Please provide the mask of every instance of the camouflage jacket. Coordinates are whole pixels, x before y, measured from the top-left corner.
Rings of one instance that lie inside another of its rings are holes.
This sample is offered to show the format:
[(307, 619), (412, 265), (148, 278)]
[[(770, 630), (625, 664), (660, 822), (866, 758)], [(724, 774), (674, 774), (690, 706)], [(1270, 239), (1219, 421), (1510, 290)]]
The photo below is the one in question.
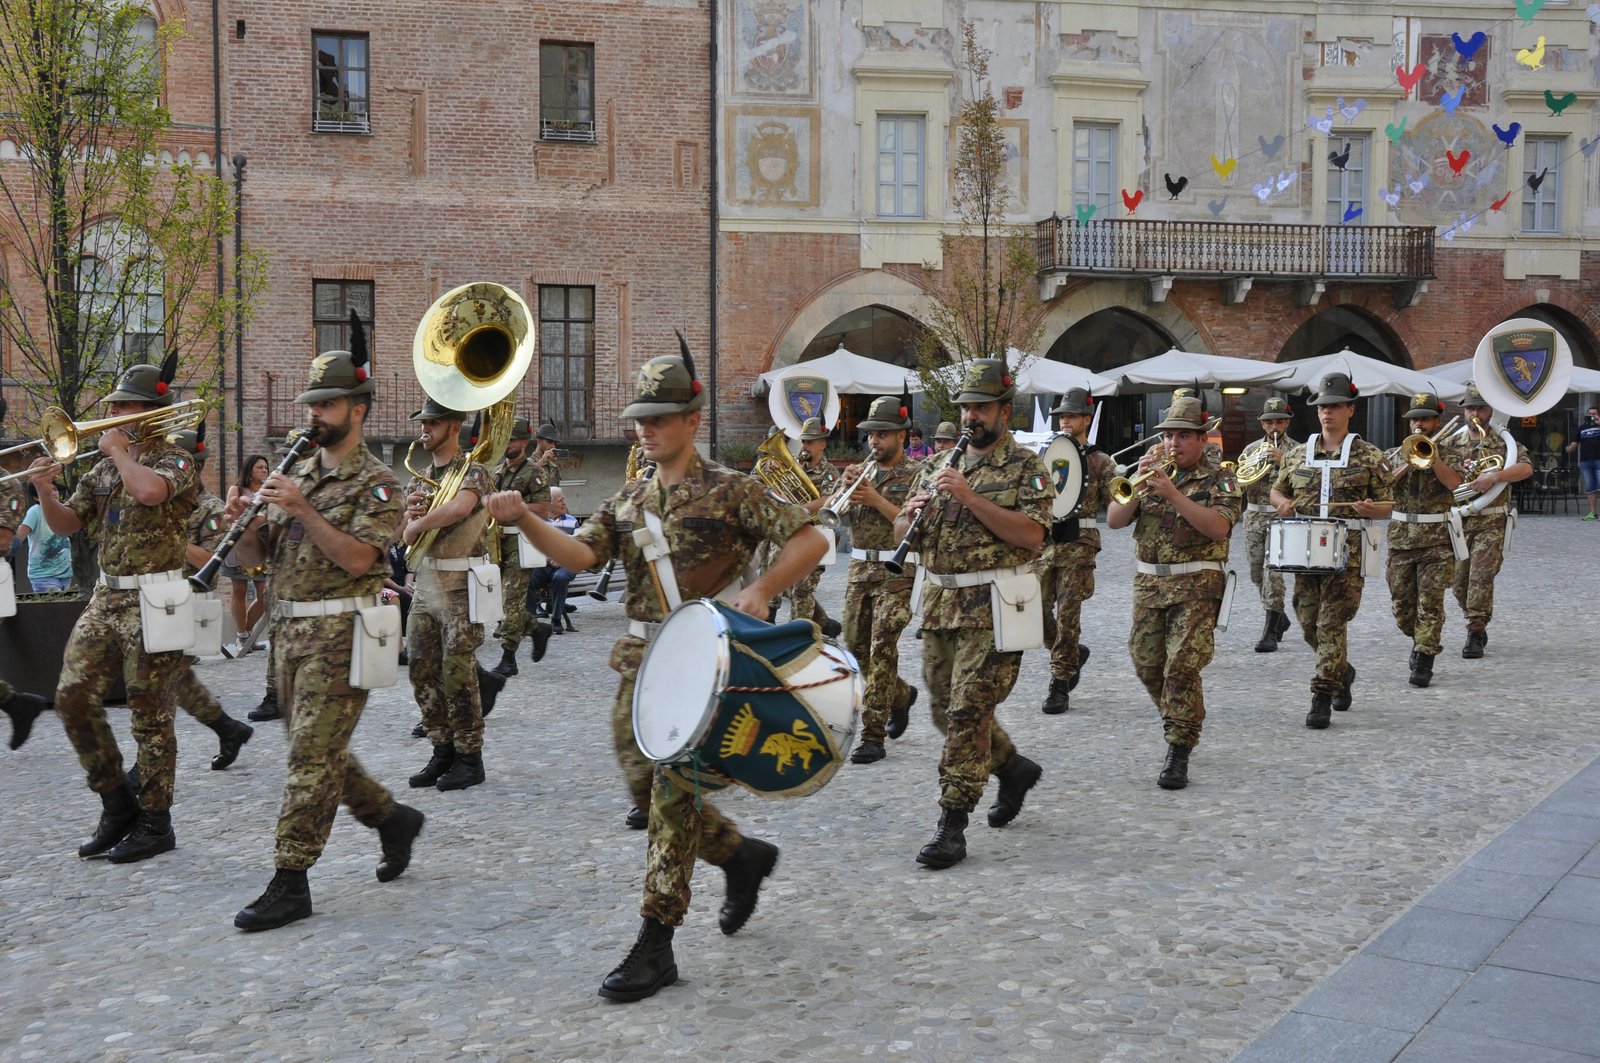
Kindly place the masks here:
[[(1040, 550), (1014, 546), (1000, 539), (966, 507), (939, 495), (929, 502), (934, 508), (923, 521), (920, 542), (913, 545), (930, 573), (952, 574), (1030, 565), (1039, 557)], [(1002, 508), (1021, 511), (1040, 524), (1048, 537), (1053, 494), (1044, 464), (1036, 452), (1020, 446), (1008, 431), (986, 456), (965, 455), (961, 469), (973, 490)], [(988, 584), (964, 588), (941, 588), (929, 581), (924, 588), (924, 626), (938, 630), (969, 627), (986, 628), (993, 626)], [(946, 463), (930, 460), (912, 489), (919, 492)]]
[(1047, 534), (1042, 564), (1051, 566), (1080, 563), (1085, 560), (1092, 561), (1093, 555), (1101, 550), (1101, 534), (1096, 522), (1100, 513), (1109, 503), (1110, 481), (1115, 477), (1115, 463), (1108, 453), (1093, 445), (1085, 446), (1083, 493), (1075, 515), (1079, 523), (1078, 539), (1058, 544)]
[[(1392, 467), (1384, 453), (1374, 445), (1355, 436), (1351, 441), (1348, 462), (1344, 467), (1328, 468), (1330, 483), (1330, 501), (1346, 503), (1364, 500), (1381, 503), (1393, 501)], [(1316, 516), (1320, 514), (1322, 467), (1307, 465), (1308, 453), (1307, 443), (1298, 443), (1288, 449), (1273, 487), (1293, 501), (1296, 513), (1302, 516)], [(1341, 450), (1326, 451), (1321, 447), (1320, 434), (1311, 438), (1316, 448), (1312, 459), (1319, 461), (1337, 461)], [(1347, 556), (1347, 569), (1358, 569), (1360, 564), (1359, 537), (1352, 536)], [(1330, 518), (1348, 520), (1361, 518), (1347, 506), (1329, 510)]]
[(269, 508), (268, 534), (272, 564), (274, 593), (283, 600), (304, 601), (377, 594), (390, 570), (385, 550), (397, 534), (405, 503), (395, 475), (364, 446), (357, 446), (333, 470), (323, 470), (318, 453), (313, 453), (292, 467), (289, 476), (317, 512), (335, 528), (376, 549), (372, 567), (355, 577), (325, 555), (299, 522), (275, 507)]
[(229, 527), (223, 519), (224, 504), (221, 498), (207, 490), (201, 494), (187, 524), (187, 543), (208, 550), (214, 550)]
[(825, 458), (814, 466), (800, 461), (801, 468), (817, 489), (822, 499), (826, 499), (839, 487), (840, 477), (839, 470)]
[[(1394, 511), (1388, 527), (1388, 542), (1391, 550), (1410, 550), (1448, 547), (1450, 543), (1448, 529), (1445, 523), (1414, 523), (1400, 519), (1400, 514), (1439, 515), (1447, 513), (1453, 504), (1453, 492), (1441, 483), (1433, 469), (1421, 470), (1406, 466), (1404, 471), (1397, 466), (1397, 451), (1390, 451), (1387, 456), (1392, 468)], [(1460, 468), (1461, 460), (1459, 451), (1448, 444), (1440, 443), (1434, 459), (1454, 468)]]
[(20, 526), (27, 511), (25, 480), (16, 480), (5, 484), (0, 484), (0, 529), (15, 531)]
[[(785, 502), (754, 478), (693, 455), (684, 480), (670, 488), (657, 478), (631, 481), (605, 502), (574, 534), (595, 552), (597, 566), (619, 557), (628, 576), (625, 610), (630, 619), (651, 622), (662, 620), (666, 614), (648, 564), (633, 538), (634, 531), (645, 527), (644, 512), (660, 515), (682, 601), (715, 596), (744, 572), (762, 541), (783, 544), (812, 520), (802, 507)], [(627, 634), (618, 641), (611, 656), (611, 668), (626, 673), (637, 668), (646, 644), (642, 640)]]
[(140, 445), (137, 461), (167, 482), (171, 491), (165, 501), (155, 506), (141, 505), (127, 493), (113, 459), (101, 458), (79, 482), (71, 497), (64, 504), (81, 520), (90, 537), (98, 541), (100, 569), (109, 574), (121, 576), (183, 570), (186, 564), (187, 522), (199, 495), (198, 468), (188, 452), (158, 437)]
[(550, 490), (553, 482), (547, 478), (550, 469), (526, 456), (514, 466), (503, 460), (495, 469), (493, 475), (494, 489), (498, 491), (515, 490), (521, 494), (525, 502), (531, 504), (548, 503), (551, 497)]
[[(1229, 536), (1215, 541), (1194, 528), (1169, 501), (1151, 492), (1137, 500), (1133, 530), (1136, 560), (1156, 564), (1178, 564), (1194, 561), (1227, 562), (1232, 529), (1240, 519), (1244, 499), (1231, 471), (1214, 466), (1202, 458), (1191, 471), (1177, 471), (1172, 480), (1182, 495), (1222, 514), (1229, 521)], [(1220, 571), (1205, 571), (1173, 576), (1134, 573), (1134, 602), (1137, 607), (1163, 608), (1181, 601), (1222, 597), (1226, 575)]]
[[(1474, 439), (1469, 435), (1460, 452), (1464, 458), (1455, 466), (1462, 471), (1464, 483), (1469, 483), (1478, 476), (1485, 460), (1498, 454), (1504, 461), (1502, 468), (1509, 468), (1523, 459), (1521, 447), (1513, 442), (1512, 452), (1508, 454), (1506, 442), (1499, 433), (1491, 428), (1481, 439)], [(1506, 513), (1465, 517), (1465, 527), (1468, 531), (1477, 532), (1503, 524), (1506, 520)], [(1508, 506), (1513, 485), (1507, 484), (1495, 501), (1485, 508), (1497, 509)]]
[[(435, 559), (483, 556), (487, 551), (486, 530), (488, 519), (485, 501), (494, 490), (488, 470), (478, 463), (472, 463), (458, 490), (477, 494), (478, 503), (468, 515), (449, 527), (439, 529), (427, 556)], [(419, 491), (427, 492), (432, 489), (419, 479), (414, 478), (406, 484), (404, 491), (406, 495)], [(460, 582), (464, 586), (464, 573), (444, 573), (461, 577)]]
[[(892, 521), (870, 506), (853, 502), (846, 509), (845, 517), (851, 532), (852, 548), (893, 552), (898, 545)], [(903, 456), (899, 462), (887, 470), (879, 469), (873, 479), (873, 486), (889, 503), (902, 508), (914, 484), (923, 471), (923, 462)], [(847, 583), (877, 583), (894, 579), (881, 561), (857, 560), (849, 562)], [(908, 589), (914, 569), (908, 564), (906, 576), (898, 577), (905, 581)]]

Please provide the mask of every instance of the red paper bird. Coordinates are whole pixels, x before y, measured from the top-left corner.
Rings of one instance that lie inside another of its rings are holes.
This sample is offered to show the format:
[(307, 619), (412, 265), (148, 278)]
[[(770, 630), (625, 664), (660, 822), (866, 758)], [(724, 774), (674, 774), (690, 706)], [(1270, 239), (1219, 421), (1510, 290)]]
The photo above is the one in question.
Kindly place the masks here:
[(1142, 189), (1137, 189), (1130, 195), (1126, 188), (1121, 191), (1122, 199), (1129, 214), (1134, 214), (1137, 208), (1142, 201), (1144, 194)]
[(1448, 164), (1455, 175), (1459, 176), (1471, 157), (1471, 152), (1468, 150), (1464, 150), (1458, 155), (1447, 150), (1446, 154)]
[(1497, 212), (1502, 210), (1511, 197), (1515, 190), (1509, 190), (1505, 195), (1491, 204), (1491, 209)]

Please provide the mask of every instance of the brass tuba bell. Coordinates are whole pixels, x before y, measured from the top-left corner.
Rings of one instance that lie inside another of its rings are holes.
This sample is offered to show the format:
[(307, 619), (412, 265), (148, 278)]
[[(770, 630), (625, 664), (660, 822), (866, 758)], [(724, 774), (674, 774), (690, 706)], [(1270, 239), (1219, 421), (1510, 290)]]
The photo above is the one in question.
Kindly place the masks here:
[(752, 472), (755, 476), (789, 502), (801, 504), (820, 498), (820, 493), (789, 449), (783, 430), (775, 425), (758, 449)]
[(433, 302), (417, 327), (413, 347), (413, 367), (423, 391), (444, 406), (464, 413), (487, 408), (513, 392), (531, 367), (536, 350), (535, 320), (526, 302), (512, 289), (492, 282), (473, 282), (453, 289)]

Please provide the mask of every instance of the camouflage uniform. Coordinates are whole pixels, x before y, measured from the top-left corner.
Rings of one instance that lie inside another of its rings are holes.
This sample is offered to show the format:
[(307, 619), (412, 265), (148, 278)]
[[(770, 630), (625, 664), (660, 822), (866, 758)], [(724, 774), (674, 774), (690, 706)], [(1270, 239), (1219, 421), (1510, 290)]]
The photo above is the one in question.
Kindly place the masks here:
[[(942, 588), (929, 579), (925, 586), (923, 611), (924, 683), (929, 692), (934, 723), (946, 737), (939, 768), (942, 808), (970, 814), (981, 798), (988, 775), (1003, 767), (1017, 751), (995, 716), (996, 706), (1007, 698), (1019, 674), (1022, 653), (995, 650), (989, 583), (963, 588)], [(925, 519), (918, 548), (923, 566), (931, 574), (952, 574), (1035, 565), (1039, 552), (1008, 544), (999, 538), (967, 508), (938, 495), (930, 501), (936, 509)], [(986, 456), (964, 456), (961, 469), (972, 489), (1002, 507), (1022, 511), (1048, 531), (1052, 493), (1043, 461), (1006, 432)], [(943, 463), (930, 463), (913, 490), (918, 492)]]
[(1040, 563), (1042, 600), (1045, 605), (1045, 640), (1051, 647), (1050, 674), (1053, 679), (1070, 682), (1078, 676), (1080, 663), (1081, 604), (1094, 596), (1096, 555), (1102, 547), (1097, 515), (1106, 507), (1115, 464), (1106, 452), (1092, 445), (1086, 447), (1083, 494), (1078, 507), (1070, 521), (1076, 523), (1075, 538), (1062, 542), (1053, 541), (1055, 530), (1047, 535)]
[[(534, 621), (527, 609), (528, 587), (532, 570), (522, 568), (519, 560), (517, 538), (510, 534), (500, 534), (501, 554), (499, 563), (505, 614), (493, 636), (500, 641), (504, 650), (514, 653), (523, 638), (532, 633)], [(545, 478), (546, 467), (525, 456), (523, 460), (513, 465), (504, 460), (493, 473), (496, 491), (514, 490), (520, 493), (527, 504), (547, 504), (551, 501), (550, 482)]]
[[(184, 657), (182, 650), (151, 654), (144, 651), (138, 589), (114, 590), (97, 580), (88, 605), (74, 627), (68, 645), (54, 703), (93, 791), (106, 795), (126, 785), (122, 758), (101, 703), (117, 675), (125, 677), (141, 780), (138, 802), (146, 812), (167, 812), (172, 802), (176, 757), (173, 687)], [(142, 505), (126, 492), (113, 459), (103, 457), (79, 483), (65, 504), (99, 543), (101, 570), (112, 577), (182, 571), (185, 566), (185, 529), (199, 492), (197, 466), (187, 453), (158, 436), (140, 445), (137, 463), (155, 472), (169, 487), (169, 497), (157, 506)]]
[[(1268, 526), (1277, 517), (1270, 502), (1270, 491), (1281, 467), (1274, 465), (1267, 474), (1249, 485), (1242, 486), (1246, 508), (1244, 524), (1251, 583), (1257, 588), (1265, 611), (1280, 613), (1284, 612), (1285, 583), (1281, 572), (1265, 567)], [(1240, 456), (1240, 464), (1258, 450), (1270, 448), (1270, 442), (1264, 438), (1247, 445)]]
[[(175, 698), (177, 706), (197, 721), (208, 726), (213, 725), (224, 716), (220, 703), (194, 673), (193, 667), (198, 661), (197, 657), (186, 654), (181, 672), (175, 680)], [(187, 524), (187, 543), (212, 551), (228, 528), (222, 517), (224, 502), (213, 493), (205, 492), (200, 497)], [(192, 571), (192, 566), (186, 566), (186, 571)]]
[[(20, 526), (27, 511), (26, 492), (22, 479), (7, 483), (0, 483), (0, 530), (14, 532)], [(6, 470), (0, 469), (0, 475)]]
[[(915, 690), (900, 677), (898, 641), (910, 618), (910, 596), (916, 568), (908, 563), (903, 576), (892, 576), (881, 562), (893, 554), (898, 544), (892, 521), (868, 505), (852, 504), (845, 515), (851, 531), (852, 553), (843, 608), (843, 635), (847, 648), (857, 659), (864, 671), (865, 691), (863, 700), (861, 741), (883, 744), (889, 711), (908, 702)], [(893, 467), (879, 470), (873, 486), (891, 504), (903, 506), (912, 484), (923, 471), (921, 462), (903, 457)], [(873, 551), (882, 556), (864, 557), (861, 551)]]
[[(360, 823), (377, 829), (398, 807), (391, 793), (368, 775), (349, 749), (349, 741), (367, 703), (367, 691), (349, 686), (354, 616), (348, 612), (319, 617), (273, 617), (272, 656), (288, 734), (287, 775), (276, 835), (275, 862), (280, 870), (304, 871), (321, 856), (341, 800)], [(298, 521), (275, 507), (268, 511), (274, 591), (277, 604), (361, 597), (375, 603), (389, 570), (385, 549), (395, 537), (404, 502), (393, 473), (364, 446), (356, 446), (333, 470), (323, 470), (317, 452), (298, 462), (288, 474), (314, 510), (339, 530), (376, 550), (370, 570), (354, 577), (327, 557)]]
[[(790, 619), (812, 620), (820, 625), (827, 620), (826, 612), (816, 602), (815, 592), (825, 568), (821, 565), (795, 583), (786, 593), (790, 600)], [(823, 499), (829, 498), (838, 489), (840, 478), (837, 468), (825, 459), (815, 466), (805, 463), (802, 456), (800, 465)], [(758, 556), (763, 571), (781, 549), (781, 544), (768, 543)], [(781, 595), (769, 603), (769, 612), (775, 616), (783, 599)]]
[[(802, 508), (783, 501), (753, 478), (695, 456), (691, 458), (684, 481), (669, 488), (658, 479), (630, 481), (577, 530), (574, 537), (594, 550), (597, 567), (618, 556), (628, 576), (625, 609), (630, 621), (656, 623), (666, 616), (642, 552), (632, 538), (633, 530), (645, 527), (644, 511), (660, 515), (683, 600), (715, 595), (741, 576), (762, 541), (786, 541), (812, 520)], [(632, 734), (633, 689), (648, 642), (630, 633), (616, 641), (608, 665), (622, 676), (611, 714), (615, 751), (635, 807), (650, 810), (650, 851), (641, 914), (672, 927), (681, 924), (690, 899), (690, 880), (697, 853), (715, 866), (729, 861), (743, 840), (735, 825), (699, 795), (678, 785), (643, 755)]]
[[(1345, 572), (1325, 575), (1297, 573), (1292, 603), (1306, 642), (1317, 651), (1316, 671), (1309, 685), (1313, 694), (1336, 695), (1341, 691), (1347, 663), (1347, 627), (1358, 611), (1364, 583), (1360, 570), (1362, 538), (1373, 530), (1351, 531)], [(1358, 437), (1352, 440), (1347, 466), (1328, 469), (1331, 485), (1330, 501), (1351, 502), (1362, 500), (1384, 503), (1394, 499), (1390, 465), (1382, 450)], [(1297, 513), (1318, 513), (1322, 468), (1306, 465), (1308, 445), (1301, 443), (1289, 448), (1273, 487), (1293, 500)], [(1314, 455), (1315, 460), (1338, 460), (1339, 450), (1325, 452), (1318, 441)], [(1351, 511), (1347, 508), (1330, 511), (1342, 517)]]
[[(1469, 631), (1483, 631), (1493, 616), (1494, 581), (1503, 563), (1509, 505), (1509, 484), (1498, 498), (1477, 515), (1464, 518), (1464, 528), (1468, 542), (1469, 558), (1455, 563), (1453, 586), (1455, 599), (1465, 615)], [(1469, 446), (1471, 456), (1464, 479), (1474, 479), (1482, 462), (1492, 455), (1502, 456), (1507, 470), (1519, 462), (1521, 454), (1508, 454), (1505, 442), (1497, 432), (1491, 430), (1479, 441)]]
[[(1134, 606), (1129, 648), (1134, 669), (1160, 712), (1168, 745), (1192, 747), (1198, 744), (1205, 714), (1201, 673), (1213, 657), (1215, 627), (1227, 576), (1219, 569), (1171, 575), (1136, 572), (1134, 579)], [(1225, 566), (1229, 552), (1229, 539), (1213, 540), (1194, 529), (1166, 499), (1152, 493), (1138, 500), (1134, 530), (1137, 562), (1148, 565), (1175, 565), (1193, 562), (1214, 562)], [(1201, 459), (1191, 471), (1175, 473), (1173, 480), (1181, 494), (1224, 515), (1231, 529), (1239, 519), (1244, 501), (1230, 472)]]
[[(1420, 523), (1406, 520), (1408, 516), (1442, 517), (1453, 506), (1453, 492), (1442, 484), (1432, 470), (1409, 469), (1393, 481), (1394, 510), (1388, 528), (1388, 555), (1386, 575), (1392, 599), (1392, 611), (1399, 631), (1413, 639), (1412, 651), (1432, 657), (1441, 652), (1444, 617), (1444, 599), (1454, 574), (1455, 564), (1447, 527), (1444, 522)], [(1439, 444), (1435, 460), (1459, 467), (1459, 452), (1447, 444)], [(1396, 458), (1391, 451), (1391, 465)]]

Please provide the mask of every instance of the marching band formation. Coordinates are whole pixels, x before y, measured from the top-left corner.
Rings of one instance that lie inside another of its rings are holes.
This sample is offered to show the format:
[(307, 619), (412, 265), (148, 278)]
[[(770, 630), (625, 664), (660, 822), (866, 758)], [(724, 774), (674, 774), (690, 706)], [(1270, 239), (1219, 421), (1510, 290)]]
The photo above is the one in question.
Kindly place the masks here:
[[(1413, 434), (1388, 454), (1349, 431), (1359, 392), (1347, 374), (1327, 373), (1312, 395), (1319, 431), (1293, 442), (1287, 400), (1268, 399), (1259, 418), (1264, 434), (1231, 463), (1219, 461), (1201, 395), (1180, 390), (1131, 469), (1091, 443), (1095, 398), (1075, 388), (1050, 409), (1060, 432), (1038, 454), (1010, 433), (1017, 385), (1003, 359), (970, 360), (929, 458), (909, 457), (910, 395), (877, 397), (862, 422), (867, 458), (836, 477), (822, 454), (829, 429), (817, 418), (798, 424), (799, 461), (776, 428), (748, 477), (700, 456), (694, 445), (707, 396), (687, 344), (642, 366), (625, 417), (637, 427), (626, 483), (571, 535), (546, 522), (555, 469), (530, 451), (530, 422), (514, 415), (511, 398), (536, 349), (528, 308), (508, 288), (473, 283), (441, 297), (419, 326), (413, 359), (429, 401), (415, 414), (425, 458), (404, 487), (367, 446), (363, 429), (376, 398), (362, 326), (352, 317), (352, 350), (318, 356), (301, 395), (307, 425), (256, 493), (224, 504), (200, 488), (204, 406), (172, 403), (175, 362), (126, 370), (97, 422), (50, 421), (28, 474), (52, 529), (88, 532), (99, 547), (100, 576), (67, 648), (54, 706), (103, 811), (79, 856), (139, 862), (173, 849), (174, 710), (180, 704), (219, 735), (215, 769), (228, 767), (254, 732), (226, 715), (193, 674), (194, 655), (218, 651), (222, 607), (208, 592), (224, 560), (272, 571), (271, 677), (289, 739), (272, 879), (234, 921), (247, 932), (279, 928), (313, 914), (307, 872), (323, 852), (339, 803), (379, 836), (381, 882), (405, 872), (425, 818), (361, 768), (349, 745), (370, 691), (394, 685), (403, 648), (432, 756), (408, 785), (463, 790), (485, 781), (484, 722), (527, 634), (539, 660), (551, 629), (522, 612), (528, 570), (549, 561), (574, 571), (622, 569), (627, 627), (608, 660), (620, 677), (610, 716), (616, 757), (632, 803), (626, 825), (649, 830), (637, 940), (598, 990), (609, 1000), (640, 1000), (677, 980), (672, 936), (685, 917), (697, 858), (722, 868), (727, 884), (718, 924), (726, 935), (744, 927), (781, 855), (774, 844), (747, 836), (704, 795), (732, 785), (783, 797), (814, 792), (843, 765), (883, 761), (920, 694), (899, 672), (898, 641), (915, 620), (931, 719), (943, 736), (933, 834), (914, 859), (941, 870), (966, 858), (968, 825), (993, 775), (992, 829), (1014, 822), (1044, 769), (1018, 750), (994, 714), (1018, 680), (1025, 650), (1048, 649), (1047, 715), (1065, 713), (1090, 651), (1080, 640), (1082, 604), (1093, 597), (1101, 530), (1131, 528), (1136, 555), (1129, 656), (1162, 721), (1166, 749), (1157, 786), (1184, 789), (1205, 716), (1202, 674), (1232, 610), (1231, 532), (1242, 517), (1266, 624), (1255, 650), (1272, 653), (1290, 626), (1282, 573), (1295, 575), (1290, 607), (1317, 659), (1306, 726), (1322, 730), (1354, 701), (1346, 632), (1377, 563), (1378, 523), (1388, 520), (1387, 578), (1396, 626), (1412, 640), (1408, 682), (1426, 688), (1443, 647), (1444, 595), (1452, 588), (1468, 620), (1465, 659), (1483, 656), (1498, 570), (1516, 520), (1503, 489), (1533, 471), (1479, 387), (1469, 387), (1460, 421), (1440, 425), (1445, 403), (1419, 392), (1404, 413)], [(813, 588), (843, 525), (851, 538), (842, 623), (817, 607)], [(101, 704), (124, 675), (138, 765), (127, 770)], [(397, 538), (418, 578), (408, 623), (381, 593)], [(16, 750), (47, 701), (0, 684)], [(52, 481), (93, 434), (99, 459), (64, 500)], [(492, 672), (475, 661), (487, 625), (498, 622), (504, 657)], [(14, 499), (0, 495), (0, 537), (16, 526)], [(0, 618), (15, 613), (14, 595), (0, 583)], [(792, 598), (790, 622), (774, 623), (782, 596)], [(1526, 325), (1506, 343), (1534, 344)]]

